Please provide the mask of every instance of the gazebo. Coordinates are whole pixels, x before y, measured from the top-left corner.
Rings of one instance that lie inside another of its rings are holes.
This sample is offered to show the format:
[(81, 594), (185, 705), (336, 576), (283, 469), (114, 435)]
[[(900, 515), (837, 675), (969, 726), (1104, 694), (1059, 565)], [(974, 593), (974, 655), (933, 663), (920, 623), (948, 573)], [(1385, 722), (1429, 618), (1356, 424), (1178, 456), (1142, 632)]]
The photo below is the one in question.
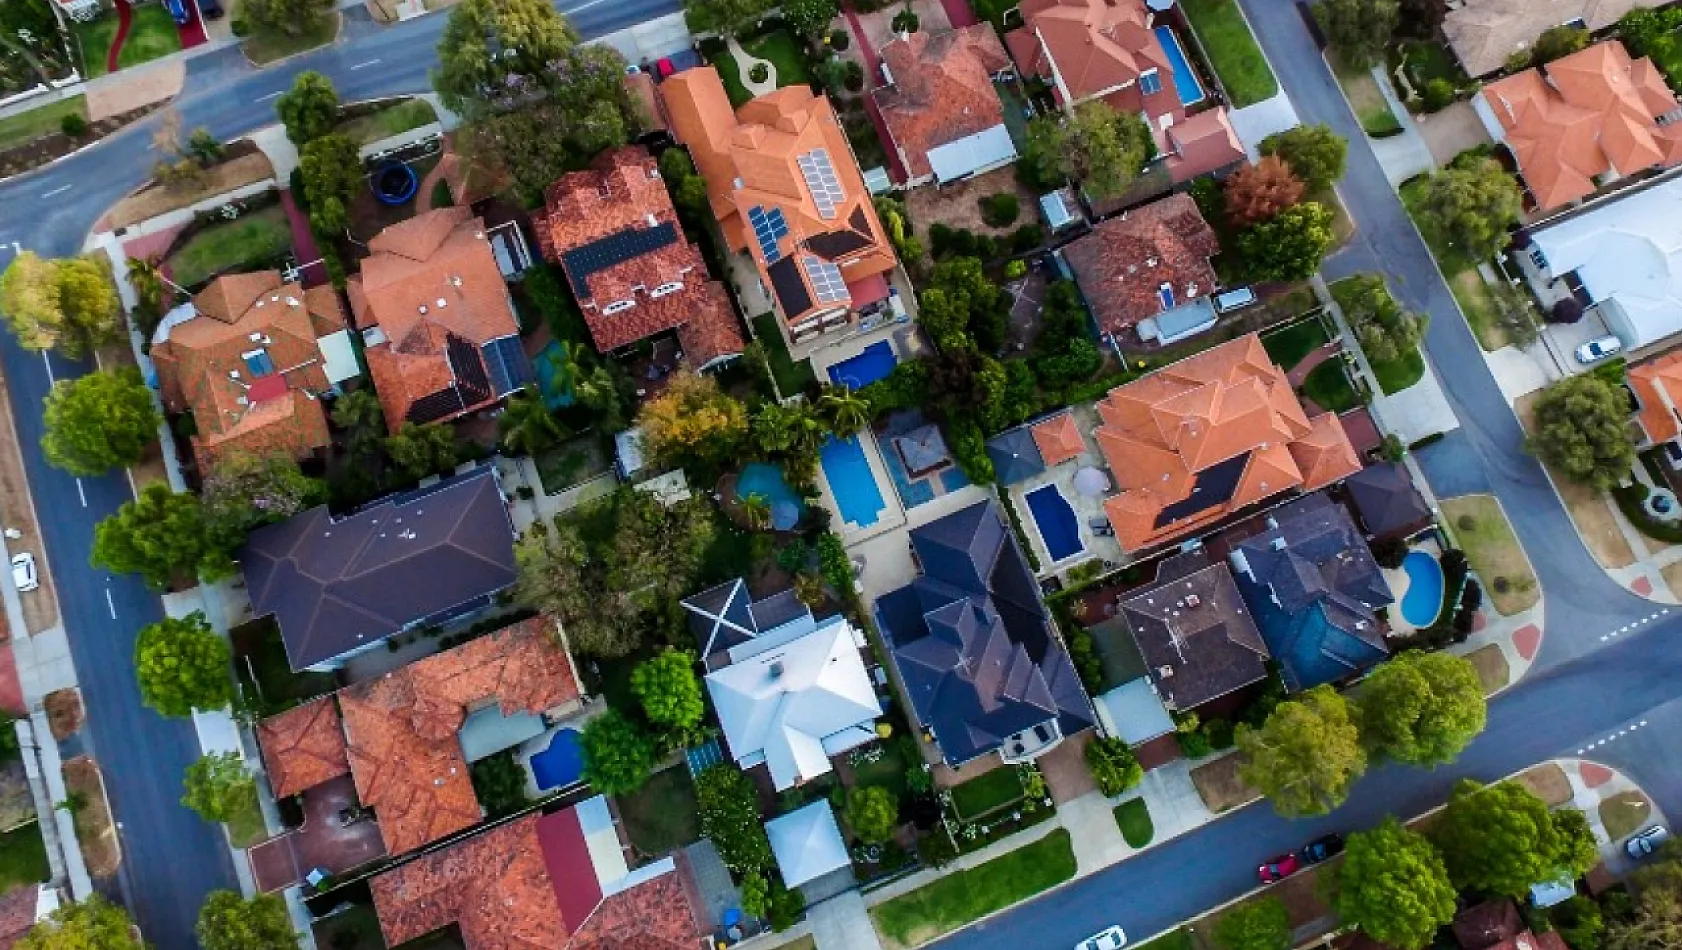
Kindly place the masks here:
[(1044, 471), (1046, 467), (1031, 430), (1025, 427), (1017, 427), (995, 437), (986, 443), (986, 451), (994, 466), (996, 480), (1003, 485), (1009, 485), (1024, 481)]
[(776, 862), (786, 887), (795, 888), (843, 868), (851, 868), (851, 859), (828, 800), (820, 800), (768, 822), (765, 827)]

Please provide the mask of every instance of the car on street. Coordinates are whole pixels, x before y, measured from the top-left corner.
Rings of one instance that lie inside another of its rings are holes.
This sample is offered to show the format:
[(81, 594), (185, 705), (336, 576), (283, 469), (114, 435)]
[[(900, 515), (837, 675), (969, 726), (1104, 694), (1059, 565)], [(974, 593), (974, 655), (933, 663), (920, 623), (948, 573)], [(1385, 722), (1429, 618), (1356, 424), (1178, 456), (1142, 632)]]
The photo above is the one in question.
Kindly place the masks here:
[(1614, 355), (1622, 350), (1622, 342), (1616, 335), (1608, 335), (1590, 340), (1578, 346), (1575, 351), (1575, 357), (1579, 363), (1590, 364)]
[(1075, 950), (1120, 950), (1127, 942), (1127, 937), (1123, 929), (1118, 925), (1113, 925), (1078, 944)]
[(39, 587), (39, 582), (35, 560), (32, 554), (25, 552), (14, 555), (11, 560), (12, 574), (14, 585), (19, 592), (33, 591)]
[(187, 25), (190, 21), (190, 16), (183, 0), (163, 0), (164, 7), (178, 25)]
[(1653, 854), (1669, 839), (1670, 835), (1667, 829), (1659, 824), (1643, 830), (1629, 839), (1625, 845), (1626, 853), (1633, 859), (1640, 860)]
[(1321, 863), (1340, 853), (1344, 850), (1344, 841), (1341, 835), (1331, 833), (1315, 839), (1298, 850), (1297, 855), (1303, 863), (1309, 865)]
[(1262, 884), (1270, 884), (1286, 878), (1300, 870), (1304, 862), (1295, 854), (1282, 854), (1269, 859), (1258, 867), (1258, 878)]
[(676, 73), (676, 66), (670, 57), (663, 57), (656, 62), (656, 71), (659, 78), (663, 80), (672, 76)]

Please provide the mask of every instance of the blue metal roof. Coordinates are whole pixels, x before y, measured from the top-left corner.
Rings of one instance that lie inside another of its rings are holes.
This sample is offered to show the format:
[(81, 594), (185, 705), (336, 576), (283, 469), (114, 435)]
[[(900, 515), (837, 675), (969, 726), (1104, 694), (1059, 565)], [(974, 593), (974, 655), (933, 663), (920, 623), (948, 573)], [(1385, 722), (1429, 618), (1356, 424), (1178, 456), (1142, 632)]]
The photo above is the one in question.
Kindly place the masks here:
[(489, 341), (481, 348), (488, 375), (493, 388), (498, 396), (503, 396), (536, 382), (536, 372), (523, 350), (520, 339), (517, 335), (510, 335)]

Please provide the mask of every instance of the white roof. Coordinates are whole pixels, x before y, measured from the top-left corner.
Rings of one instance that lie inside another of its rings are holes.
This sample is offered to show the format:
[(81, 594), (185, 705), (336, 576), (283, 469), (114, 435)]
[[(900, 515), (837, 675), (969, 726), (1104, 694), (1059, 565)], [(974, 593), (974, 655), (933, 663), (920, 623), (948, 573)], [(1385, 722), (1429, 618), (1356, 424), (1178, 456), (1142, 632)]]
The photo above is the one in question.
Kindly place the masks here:
[(574, 807), (598, 882), (604, 886), (625, 877), (629, 871), (608, 804), (604, 796), (596, 795), (580, 803)]
[(929, 149), (927, 156), (934, 175), (939, 182), (943, 183), (959, 179), (976, 172), (1017, 160), (1017, 153), (1005, 125), (1001, 123), (990, 128)]
[(765, 825), (772, 850), (786, 886), (795, 888), (833, 871), (850, 865), (851, 861), (833, 812), (827, 800), (819, 800), (793, 812), (778, 817)]
[(1073, 219), (1066, 205), (1061, 191), (1054, 191), (1041, 196), (1039, 200), (1042, 213), (1045, 217), (1050, 228), (1055, 231), (1069, 224)]
[(1682, 229), (1675, 224), (1682, 219), (1682, 178), (1606, 202), (1582, 214), (1534, 231), (1531, 239), (1542, 252), (1554, 277), (1574, 271), (1595, 304), (1611, 303), (1607, 319), (1629, 349), (1642, 347), (1682, 331)]
[(341, 330), (317, 339), (317, 343), (324, 360), (324, 370), (329, 383), (336, 384), (361, 375), (350, 336), (350, 330)]
[(758, 638), (731, 651), (732, 664), (707, 676), (707, 683), (732, 753), (738, 762), (755, 764), (762, 759), (767, 765), (776, 788), (780, 790), (831, 771), (830, 757), (874, 739), (873, 724), (881, 709), (849, 623), (838, 615), (799, 637), (788, 639), (776, 636)]
[(1095, 706), (1106, 732), (1121, 739), (1131, 745), (1136, 745), (1175, 731), (1175, 724), (1164, 708), (1148, 678), (1141, 677), (1098, 696)]

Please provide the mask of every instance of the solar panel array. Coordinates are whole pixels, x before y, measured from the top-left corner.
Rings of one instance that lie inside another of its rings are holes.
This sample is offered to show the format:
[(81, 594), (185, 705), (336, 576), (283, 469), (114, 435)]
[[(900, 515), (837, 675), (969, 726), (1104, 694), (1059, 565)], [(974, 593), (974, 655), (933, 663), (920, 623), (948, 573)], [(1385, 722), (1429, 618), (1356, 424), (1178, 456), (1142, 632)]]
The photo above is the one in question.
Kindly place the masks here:
[(797, 163), (821, 217), (826, 220), (835, 218), (836, 207), (846, 199), (827, 150), (819, 148), (797, 157)]
[(846, 300), (850, 297), (838, 266), (815, 257), (805, 256), (802, 261), (806, 273), (820, 303), (833, 303)]
[(774, 208), (768, 211), (760, 206), (753, 206), (748, 212), (749, 222), (753, 229), (764, 259), (769, 264), (779, 260), (781, 253), (778, 248), (778, 240), (790, 233), (781, 208)]

